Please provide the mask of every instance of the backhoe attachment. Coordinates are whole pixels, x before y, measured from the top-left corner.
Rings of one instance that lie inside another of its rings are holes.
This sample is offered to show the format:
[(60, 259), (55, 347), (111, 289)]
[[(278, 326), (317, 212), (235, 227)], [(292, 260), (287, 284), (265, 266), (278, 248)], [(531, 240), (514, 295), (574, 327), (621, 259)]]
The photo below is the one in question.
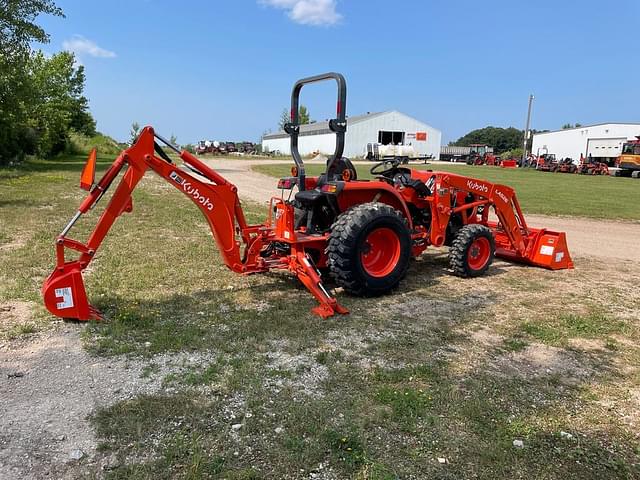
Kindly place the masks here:
[[(55, 316), (83, 321), (102, 318), (101, 313), (89, 303), (85, 289), (82, 273), (93, 259), (104, 238), (118, 217), (133, 210), (132, 192), (149, 168), (154, 171), (195, 203), (206, 218), (223, 260), (229, 269), (240, 274), (260, 273), (273, 269), (288, 270), (295, 274), (321, 304), (312, 311), (323, 317), (347, 312), (326, 289), (321, 282), (319, 273), (307, 255), (304, 244), (297, 244), (295, 239), (293, 206), (281, 202), (278, 207), (282, 211), (274, 223), (271, 219), (260, 225), (248, 225), (239, 201), (236, 187), (188, 152), (179, 150), (153, 131), (152, 127), (145, 127), (134, 145), (121, 153), (99, 181), (95, 183), (96, 151), (92, 150), (82, 172), (80, 186), (89, 192), (73, 217), (56, 240), (56, 267), (43, 285), (42, 293), (46, 307)], [(66, 237), (70, 230), (80, 218), (97, 204), (124, 168), (122, 178), (96, 226), (85, 243)], [(167, 155), (158, 142), (173, 150), (182, 163), (179, 167), (173, 162), (178, 158)], [(79, 256), (73, 260), (66, 260), (66, 250), (74, 250)]]

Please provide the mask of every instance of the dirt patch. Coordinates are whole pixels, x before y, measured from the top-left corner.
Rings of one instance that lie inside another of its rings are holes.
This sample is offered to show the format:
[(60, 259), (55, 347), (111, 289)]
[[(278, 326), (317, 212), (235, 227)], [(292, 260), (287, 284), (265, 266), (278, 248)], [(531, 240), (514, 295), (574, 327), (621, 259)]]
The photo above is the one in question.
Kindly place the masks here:
[(471, 293), (463, 297), (447, 300), (425, 297), (420, 296), (416, 298), (412, 296), (405, 300), (405, 295), (401, 295), (399, 300), (396, 296), (385, 308), (391, 313), (413, 318), (416, 316), (416, 312), (419, 312), (427, 318), (435, 320), (448, 320), (463, 314), (467, 315), (471, 314), (491, 302), (487, 295)]
[[(58, 478), (76, 463), (71, 457), (72, 452), (81, 451), (87, 459), (95, 454), (96, 440), (87, 418), (95, 409), (143, 394), (156, 393), (164, 389), (163, 380), (168, 374), (178, 375), (194, 366), (214, 360), (215, 354), (208, 352), (157, 355), (152, 360), (116, 358), (97, 358), (89, 356), (83, 348), (77, 325), (61, 325), (58, 329), (38, 336), (26, 345), (4, 344), (0, 347), (0, 395), (2, 399), (0, 410), (0, 478)], [(147, 375), (151, 360), (155, 368), (153, 375)]]
[(292, 355), (282, 351), (274, 350), (267, 354), (267, 367), (272, 371), (275, 376), (267, 379), (264, 386), (275, 393), (279, 393), (284, 387), (291, 387), (298, 391), (315, 398), (323, 397), (322, 387), (322, 383), (328, 378), (329, 374), (327, 367), (318, 363), (311, 356), (303, 355)]
[(33, 310), (34, 306), (31, 302), (17, 301), (8, 301), (0, 304), (0, 330), (5, 331), (15, 326), (29, 323), (33, 321)]
[(596, 373), (596, 369), (566, 350), (542, 344), (531, 344), (519, 352), (513, 352), (498, 358), (493, 367), (502, 375), (513, 376), (529, 379), (547, 376), (557, 376), (563, 384), (576, 384), (581, 381), (586, 381)]

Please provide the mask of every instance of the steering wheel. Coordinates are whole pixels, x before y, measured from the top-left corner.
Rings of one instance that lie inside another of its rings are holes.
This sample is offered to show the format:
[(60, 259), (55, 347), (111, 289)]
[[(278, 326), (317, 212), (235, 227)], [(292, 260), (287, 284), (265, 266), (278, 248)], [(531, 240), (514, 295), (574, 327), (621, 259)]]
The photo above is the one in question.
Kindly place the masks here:
[(382, 176), (388, 178), (392, 178), (396, 172), (401, 162), (399, 159), (387, 159), (373, 166), (370, 170), (371, 175)]

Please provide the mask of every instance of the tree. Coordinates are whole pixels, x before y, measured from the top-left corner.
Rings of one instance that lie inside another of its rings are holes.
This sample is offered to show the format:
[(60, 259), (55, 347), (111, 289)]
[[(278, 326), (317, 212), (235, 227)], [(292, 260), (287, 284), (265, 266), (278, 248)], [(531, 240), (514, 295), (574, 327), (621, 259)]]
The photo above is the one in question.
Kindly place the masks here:
[(300, 105), (299, 110), (299, 124), (309, 124), (310, 122), (310, 117), (307, 109), (305, 105)]
[(511, 127), (507, 128), (495, 127), (490, 126), (481, 129), (473, 130), (451, 144), (457, 146), (468, 146), (472, 144), (486, 144), (493, 147), (497, 153), (509, 151), (522, 146), (523, 139), (524, 135), (524, 131)]
[[(301, 125), (310, 123), (310, 118), (307, 107), (300, 104), (298, 118), (299, 116), (299, 124)], [(285, 124), (291, 122), (289, 110), (285, 108), (282, 112), (278, 124), (279, 129), (283, 130)]]
[(278, 123), (279, 130), (284, 130), (284, 127), (286, 123), (290, 122), (290, 116), (289, 112), (285, 107), (281, 113), (279, 122)]
[(48, 43), (49, 35), (34, 22), (38, 15), (45, 14), (64, 16), (61, 9), (56, 6), (53, 0), (0, 0), (0, 62), (0, 165), (22, 158), (25, 153), (29, 154), (34, 153), (37, 142), (37, 133), (27, 125), (28, 118), (32, 116), (32, 99), (35, 94), (28, 69), (31, 52), (30, 42)]
[(131, 126), (130, 135), (130, 139), (129, 144), (133, 145), (137, 139), (140, 132), (140, 126), (138, 122), (134, 121)]
[(33, 21), (40, 15), (45, 14), (64, 17), (62, 10), (57, 6), (53, 0), (0, 0), (0, 51), (7, 57), (23, 55), (30, 52), (30, 42), (49, 43), (49, 35)]
[(562, 126), (562, 130), (575, 128), (579, 128), (583, 125), (580, 123), (575, 123), (573, 126), (571, 123), (567, 123)]
[(173, 134), (171, 134), (170, 139), (169, 141), (171, 145), (177, 146), (177, 137)]
[(88, 111), (88, 100), (82, 95), (85, 81), (84, 67), (75, 65), (75, 57), (72, 53), (64, 51), (55, 54), (48, 59), (42, 52), (37, 52), (30, 57), (28, 64), (28, 72), (32, 86), (32, 95), (30, 99), (30, 117), (27, 124), (37, 132), (39, 137), (37, 153), (44, 157), (48, 157), (62, 152), (65, 148), (69, 139), (69, 132), (73, 130), (88, 136), (95, 135), (95, 122)]

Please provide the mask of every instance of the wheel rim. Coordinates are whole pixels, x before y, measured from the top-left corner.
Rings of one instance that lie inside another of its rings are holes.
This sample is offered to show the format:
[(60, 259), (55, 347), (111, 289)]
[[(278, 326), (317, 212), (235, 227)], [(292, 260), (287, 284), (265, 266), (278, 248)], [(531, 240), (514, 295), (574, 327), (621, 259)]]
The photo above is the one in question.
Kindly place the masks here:
[(400, 241), (396, 233), (391, 228), (383, 227), (371, 231), (366, 237), (361, 255), (361, 262), (364, 269), (367, 274), (374, 277), (383, 277), (391, 273), (398, 263), (400, 257), (401, 249)]
[(471, 244), (468, 250), (467, 257), (469, 266), (474, 270), (480, 270), (486, 265), (489, 260), (491, 253), (490, 241), (484, 237), (477, 237)]

